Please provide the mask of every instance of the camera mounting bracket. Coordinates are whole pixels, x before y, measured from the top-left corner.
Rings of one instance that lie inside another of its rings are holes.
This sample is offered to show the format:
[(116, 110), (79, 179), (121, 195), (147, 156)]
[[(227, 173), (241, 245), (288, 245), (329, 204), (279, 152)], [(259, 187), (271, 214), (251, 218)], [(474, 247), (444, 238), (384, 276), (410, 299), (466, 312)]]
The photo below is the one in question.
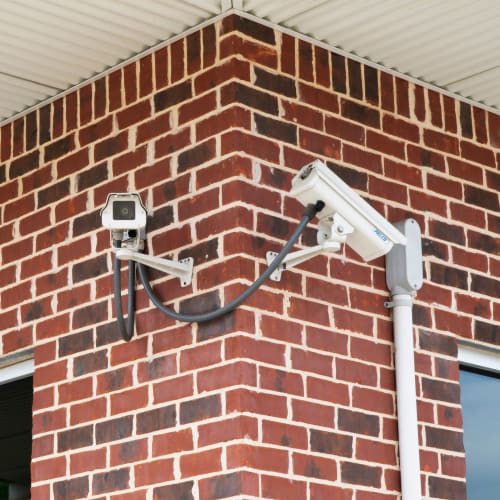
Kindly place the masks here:
[(194, 259), (191, 257), (176, 261), (157, 257), (145, 254), (126, 248), (116, 249), (116, 256), (119, 260), (126, 261), (133, 261), (158, 270), (167, 274), (173, 275), (179, 278), (181, 286), (185, 287), (190, 285), (192, 280), (193, 266)]
[(111, 230), (110, 234), (112, 246), (112, 248), (115, 252), (122, 248), (132, 250), (137, 252), (144, 250), (144, 242), (146, 237), (145, 228), (141, 228), (138, 230)]
[[(341, 244), (345, 242), (348, 235), (352, 233), (355, 229), (344, 218), (337, 213), (331, 216), (326, 217), (320, 221), (318, 225), (317, 236), (318, 245), (313, 246), (305, 249), (289, 253), (283, 260), (279, 267), (271, 274), (270, 279), (274, 281), (280, 281), (282, 272), (322, 253), (339, 251)], [(270, 265), (278, 253), (269, 251), (266, 255), (267, 264)]]

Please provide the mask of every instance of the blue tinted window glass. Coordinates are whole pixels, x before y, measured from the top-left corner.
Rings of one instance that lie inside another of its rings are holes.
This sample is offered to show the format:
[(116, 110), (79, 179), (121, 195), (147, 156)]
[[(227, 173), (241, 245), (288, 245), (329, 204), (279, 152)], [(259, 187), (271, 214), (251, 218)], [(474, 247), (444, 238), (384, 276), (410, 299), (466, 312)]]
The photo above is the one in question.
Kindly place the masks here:
[(462, 369), (460, 373), (461, 399), (464, 424), (464, 443), (466, 455), (467, 479), (467, 500), (498, 500), (500, 496), (500, 378), (483, 372), (478, 372)]

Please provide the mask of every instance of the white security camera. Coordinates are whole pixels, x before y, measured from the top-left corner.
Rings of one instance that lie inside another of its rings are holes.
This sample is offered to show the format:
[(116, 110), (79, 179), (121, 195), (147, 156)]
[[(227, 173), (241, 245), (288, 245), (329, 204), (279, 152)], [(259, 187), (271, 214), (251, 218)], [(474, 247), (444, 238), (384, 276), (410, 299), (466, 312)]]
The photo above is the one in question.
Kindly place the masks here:
[(102, 222), (103, 226), (111, 231), (111, 236), (115, 250), (123, 247), (135, 250), (142, 250), (144, 241), (147, 217), (147, 212), (142, 202), (138, 193), (112, 193), (108, 195), (105, 206), (101, 211)]
[[(336, 219), (333, 228), (337, 233), (343, 232), (346, 236), (345, 242), (367, 262), (388, 253), (394, 244), (406, 245), (406, 237), (384, 218), (326, 166), (322, 161), (316, 160), (302, 168), (292, 181), (292, 187), (290, 194), (298, 199), (303, 205), (314, 204), (320, 199), (326, 206), (316, 215), (322, 222)], [(321, 243), (321, 230), (318, 234), (319, 243)]]
[(118, 260), (136, 262), (179, 277), (181, 281), (181, 286), (187, 286), (191, 283), (193, 264), (193, 258), (186, 258), (178, 262), (141, 253), (144, 248), (144, 242), (146, 235), (147, 212), (138, 193), (110, 193), (107, 198), (105, 206), (101, 211), (102, 222), (103, 226), (111, 231), (112, 246)]
[(139, 231), (146, 228), (146, 224), (147, 212), (141, 201), (139, 194), (135, 193), (112, 193), (108, 195), (105, 206), (101, 211), (102, 223), (105, 228), (114, 231), (125, 231), (134, 230)]

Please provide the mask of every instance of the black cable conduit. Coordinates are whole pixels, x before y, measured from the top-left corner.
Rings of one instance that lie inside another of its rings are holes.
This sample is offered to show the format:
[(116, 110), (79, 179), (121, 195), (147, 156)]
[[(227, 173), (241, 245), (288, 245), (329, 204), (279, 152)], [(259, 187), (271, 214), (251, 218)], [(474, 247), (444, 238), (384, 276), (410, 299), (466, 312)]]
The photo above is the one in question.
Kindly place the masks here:
[[(220, 317), (232, 311), (253, 294), (270, 276), (279, 266), (283, 260), (290, 251), (310, 221), (325, 205), (321, 200), (316, 203), (308, 205), (304, 211), (303, 217), (285, 245), (272, 262), (253, 284), (228, 304), (215, 310), (197, 314), (186, 314), (177, 312), (164, 304), (155, 294), (150, 284), (147, 274), (145, 265), (137, 263), (139, 275), (147, 295), (157, 308), (170, 318), (184, 322), (206, 322)], [(129, 261), (128, 286), (128, 318), (126, 326), (121, 303), (121, 279), (120, 275), (121, 263), (115, 255), (114, 268), (114, 291), (118, 324), (123, 339), (128, 342), (133, 335), (135, 314), (135, 265), (134, 261)]]

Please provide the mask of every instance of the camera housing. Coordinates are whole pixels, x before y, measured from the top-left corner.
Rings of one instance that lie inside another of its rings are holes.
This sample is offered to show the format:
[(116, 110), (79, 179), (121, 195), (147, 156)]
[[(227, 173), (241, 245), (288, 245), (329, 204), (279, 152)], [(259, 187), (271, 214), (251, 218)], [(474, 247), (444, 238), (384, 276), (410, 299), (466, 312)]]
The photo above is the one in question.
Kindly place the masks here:
[(111, 231), (111, 237), (114, 249), (125, 248), (136, 250), (142, 250), (144, 246), (145, 234), (147, 218), (147, 212), (138, 193), (110, 193), (107, 198), (105, 206), (101, 211), (102, 225)]
[(105, 205), (101, 211), (102, 223), (105, 228), (114, 231), (144, 230), (146, 226), (147, 212), (142, 202), (138, 193), (109, 193)]
[(317, 160), (303, 167), (293, 179), (290, 194), (296, 198), (305, 206), (311, 203), (315, 204), (319, 199), (324, 202), (325, 206), (317, 215), (320, 220), (331, 218), (337, 213), (344, 219), (352, 226), (352, 231), (347, 235), (346, 243), (367, 262), (388, 253), (395, 244), (406, 245), (406, 237), (383, 217), (325, 165), (322, 161)]

